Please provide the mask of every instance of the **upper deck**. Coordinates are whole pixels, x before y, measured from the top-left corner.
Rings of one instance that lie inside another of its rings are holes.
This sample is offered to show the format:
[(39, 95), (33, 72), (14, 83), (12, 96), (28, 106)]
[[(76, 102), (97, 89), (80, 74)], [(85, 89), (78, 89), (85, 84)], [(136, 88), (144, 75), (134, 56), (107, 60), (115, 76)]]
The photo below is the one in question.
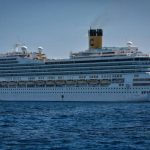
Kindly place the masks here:
[(26, 64), (64, 64), (68, 63), (68, 64), (73, 62), (75, 63), (80, 61), (81, 62), (88, 62), (86, 63), (93, 61), (113, 61), (129, 59), (131, 60), (135, 58), (142, 58), (144, 57), (149, 60), (149, 55), (142, 52), (138, 50), (138, 47), (134, 46), (132, 42), (128, 42), (126, 47), (103, 47), (102, 44), (103, 37), (103, 33), (102, 29), (90, 29), (89, 32), (89, 47), (87, 50), (79, 52), (75, 52), (70, 54), (70, 58), (66, 59), (48, 59), (44, 53), (43, 54), (43, 49), (42, 47), (38, 47), (38, 51), (36, 52), (29, 52), (27, 47), (23, 45), (19, 44), (16, 44), (14, 50), (11, 52), (6, 53), (4, 54), (0, 54), (0, 64)]

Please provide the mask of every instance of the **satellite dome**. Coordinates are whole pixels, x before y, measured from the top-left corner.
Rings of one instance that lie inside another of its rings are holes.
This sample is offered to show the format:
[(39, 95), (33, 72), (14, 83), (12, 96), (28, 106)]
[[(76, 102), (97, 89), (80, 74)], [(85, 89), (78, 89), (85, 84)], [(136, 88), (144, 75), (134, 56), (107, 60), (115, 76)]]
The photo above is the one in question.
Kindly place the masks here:
[(38, 46), (38, 52), (41, 53), (42, 53), (43, 49), (44, 48), (40, 46), (39, 48)]
[(26, 54), (27, 52), (27, 47), (25, 46), (21, 46), (22, 53)]
[(27, 50), (27, 47), (26, 46), (22, 46), (21, 49), (23, 50)]
[(133, 42), (129, 41), (127, 43), (128, 48), (129, 46), (130, 48), (133, 44)]

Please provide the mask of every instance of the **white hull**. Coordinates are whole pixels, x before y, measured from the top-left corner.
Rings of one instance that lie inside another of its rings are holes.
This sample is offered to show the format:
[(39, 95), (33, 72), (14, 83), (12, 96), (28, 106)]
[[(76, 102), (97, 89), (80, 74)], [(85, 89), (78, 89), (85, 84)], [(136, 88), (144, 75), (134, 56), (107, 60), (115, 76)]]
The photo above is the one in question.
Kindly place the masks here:
[(150, 100), (150, 96), (146, 95), (148, 94), (142, 95), (141, 92), (140, 88), (135, 90), (136, 89), (122, 89), (118, 90), (117, 88), (112, 90), (111, 88), (103, 87), (105, 88), (97, 87), (73, 87), (69, 86), (71, 87), (52, 87), (32, 88), (14, 88), (8, 89), (10, 88), (1, 89), (0, 92), (0, 100), (3, 101), (106, 101), (104, 102), (111, 101), (148, 101)]

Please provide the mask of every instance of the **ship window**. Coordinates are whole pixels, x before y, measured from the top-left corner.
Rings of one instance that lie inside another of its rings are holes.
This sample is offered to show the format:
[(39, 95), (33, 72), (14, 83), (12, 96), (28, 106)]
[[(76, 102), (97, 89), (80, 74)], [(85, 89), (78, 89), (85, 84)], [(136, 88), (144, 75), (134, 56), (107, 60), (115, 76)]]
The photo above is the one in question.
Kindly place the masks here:
[(84, 75), (79, 76), (80, 79), (85, 79), (87, 77)]
[(44, 77), (38, 77), (38, 79), (44, 79)]
[(134, 74), (134, 77), (139, 77), (139, 75), (138, 74)]

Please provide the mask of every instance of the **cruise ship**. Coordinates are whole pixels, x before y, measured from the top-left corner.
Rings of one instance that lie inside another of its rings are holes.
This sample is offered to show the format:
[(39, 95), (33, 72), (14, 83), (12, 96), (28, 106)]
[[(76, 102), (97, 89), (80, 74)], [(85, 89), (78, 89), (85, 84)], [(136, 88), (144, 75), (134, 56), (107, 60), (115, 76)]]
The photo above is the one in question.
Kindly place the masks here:
[(38, 48), (37, 52), (29, 52), (28, 48), (24, 45), (17, 44), (13, 51), (0, 55), (0, 101), (101, 101), (105, 102), (114, 101), (132, 101), (150, 101), (150, 56), (138, 50), (138, 48), (133, 45), (132, 42), (128, 42), (126, 47), (102, 47), (103, 35), (103, 29), (89, 29), (88, 33), (89, 41), (89, 47), (87, 50), (70, 54), (70, 58), (66, 59), (48, 59), (43, 52), (43, 48), (41, 47)]

